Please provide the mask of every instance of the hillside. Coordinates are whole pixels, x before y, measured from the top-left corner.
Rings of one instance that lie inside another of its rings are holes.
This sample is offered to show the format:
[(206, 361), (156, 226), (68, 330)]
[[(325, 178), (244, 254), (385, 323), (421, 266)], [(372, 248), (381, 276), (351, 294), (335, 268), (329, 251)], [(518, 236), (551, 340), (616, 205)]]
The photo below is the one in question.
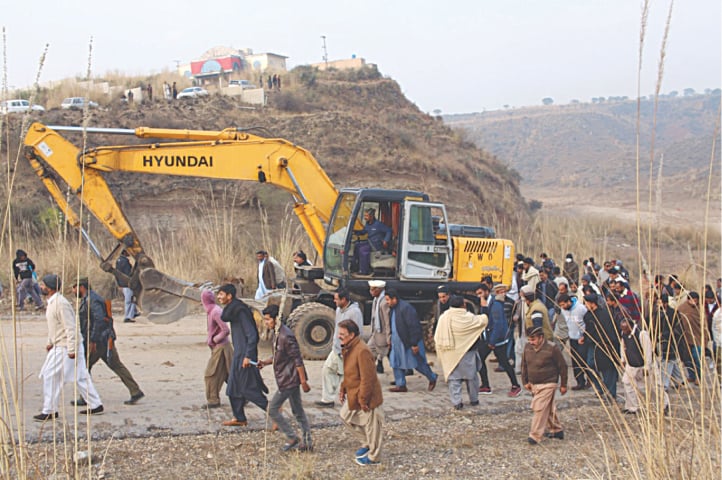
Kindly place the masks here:
[[(344, 72), (322, 73), (298, 68), (291, 75), (282, 92), (269, 92), (269, 105), (264, 109), (249, 109), (230, 97), (214, 94), (207, 98), (183, 101), (128, 105), (113, 103), (92, 112), (87, 126), (94, 127), (133, 128), (141, 126), (214, 130), (230, 127), (261, 127), (273, 136), (287, 139), (311, 151), (337, 186), (419, 189), (429, 193), (433, 199), (445, 202), (454, 222), (493, 224), (496, 220), (510, 220), (509, 212), (525, 211), (525, 204), (519, 194), (518, 177), (488, 153), (462, 140), (458, 134), (438, 120), (423, 113), (403, 96), (398, 84), (370, 69), (351, 75)], [(107, 177), (111, 186), (129, 212), (134, 225), (176, 228), (180, 219), (173, 216), (174, 211), (187, 211), (190, 195), (228, 192), (232, 187), (236, 205), (255, 206), (259, 203), (279, 213), (291, 199), (285, 193), (249, 182), (228, 182), (116, 173)], [(47, 196), (25, 162), (21, 160), (13, 198), (33, 198), (39, 210), (47, 207)], [(83, 113), (53, 109), (34, 119), (50, 125), (81, 125)], [(20, 117), (10, 116), (2, 139), (10, 138), (11, 166), (20, 136)], [(134, 138), (94, 134), (88, 136), (88, 146), (141, 143)], [(79, 134), (66, 134), (67, 138), (79, 146), (82, 140)], [(2, 156), (8, 158), (7, 144), (4, 139)]]
[[(635, 177), (637, 130), (637, 101), (624, 102), (531, 107), (470, 114), (445, 116), (444, 120), (449, 125), (464, 132), (468, 139), (483, 147), (520, 173), (525, 188), (560, 187), (601, 189), (614, 188), (628, 189)], [(644, 177), (648, 175), (651, 149), (656, 120), (656, 136), (654, 140), (655, 163), (654, 172), (656, 176), (660, 158), (664, 156), (663, 175), (674, 184), (678, 179), (705, 178), (711, 155), (716, 121), (719, 116), (720, 96), (700, 95), (689, 97), (660, 99), (655, 119), (653, 101), (646, 100), (641, 103), (640, 132), (640, 162)], [(715, 156), (719, 157), (719, 139)]]

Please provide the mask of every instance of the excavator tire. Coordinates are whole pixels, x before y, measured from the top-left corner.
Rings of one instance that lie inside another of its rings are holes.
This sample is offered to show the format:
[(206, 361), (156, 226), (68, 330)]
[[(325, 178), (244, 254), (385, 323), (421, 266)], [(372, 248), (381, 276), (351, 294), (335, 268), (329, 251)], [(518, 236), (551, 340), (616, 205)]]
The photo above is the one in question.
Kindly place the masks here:
[(309, 360), (324, 360), (331, 351), (335, 326), (335, 311), (322, 303), (310, 302), (301, 305), (292, 311), (287, 320), (287, 325), (295, 334), (303, 358)]
[(435, 347), (434, 334), (436, 318), (436, 308), (432, 308), (426, 315), (422, 324), (422, 333), (423, 337), (424, 345), (426, 352), (434, 352), (436, 351)]

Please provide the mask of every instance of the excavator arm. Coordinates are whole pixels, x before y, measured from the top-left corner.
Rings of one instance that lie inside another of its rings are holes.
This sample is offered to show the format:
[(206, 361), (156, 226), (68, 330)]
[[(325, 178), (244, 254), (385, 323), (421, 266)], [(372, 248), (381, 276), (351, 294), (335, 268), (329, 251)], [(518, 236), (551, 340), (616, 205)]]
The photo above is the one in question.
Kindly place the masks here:
[[(103, 173), (117, 171), (236, 180), (254, 180), (275, 185), (291, 193), (295, 201), (294, 210), (317, 251), (321, 255), (325, 239), (324, 223), (328, 222), (338, 191), (313, 156), (307, 151), (283, 139), (264, 138), (233, 128), (220, 131), (201, 131), (145, 128), (129, 129), (83, 129), (89, 133), (110, 133), (165, 140), (161, 142), (139, 145), (105, 146), (81, 150), (60, 135), (57, 131), (84, 131), (79, 127), (50, 127), (34, 122), (25, 137), (25, 155), (34, 170), (66, 215), (71, 225), (80, 228), (78, 217), (65, 200), (55, 178), (60, 177), (88, 209), (136, 260), (130, 284), (141, 306), (154, 322), (167, 323), (185, 316), (189, 302), (200, 301), (200, 292), (191, 284), (165, 275), (155, 269), (152, 261), (144, 252), (139, 240), (103, 177)], [(111, 271), (110, 263), (105, 258), (104, 269)]]

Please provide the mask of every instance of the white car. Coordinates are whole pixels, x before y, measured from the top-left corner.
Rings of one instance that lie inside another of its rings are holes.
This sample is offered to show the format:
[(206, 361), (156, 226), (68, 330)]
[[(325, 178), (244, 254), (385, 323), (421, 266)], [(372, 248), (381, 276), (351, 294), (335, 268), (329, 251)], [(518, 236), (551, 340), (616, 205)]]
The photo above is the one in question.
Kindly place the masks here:
[(89, 108), (97, 108), (98, 104), (95, 102), (83, 97), (70, 97), (64, 99), (61, 104), (61, 109), (84, 109), (86, 102)]
[(228, 86), (231, 87), (239, 87), (242, 89), (253, 89), (257, 88), (256, 85), (252, 84), (250, 81), (246, 80), (230, 80)]
[(45, 108), (40, 105), (31, 105), (28, 100), (20, 99), (12, 99), (0, 103), (0, 113), (4, 114), (11, 113), (23, 113), (29, 111), (40, 112), (44, 112)]
[(203, 96), (207, 96), (209, 95), (208, 91), (200, 87), (188, 87), (181, 91), (177, 96), (178, 99), (185, 98), (194, 98)]

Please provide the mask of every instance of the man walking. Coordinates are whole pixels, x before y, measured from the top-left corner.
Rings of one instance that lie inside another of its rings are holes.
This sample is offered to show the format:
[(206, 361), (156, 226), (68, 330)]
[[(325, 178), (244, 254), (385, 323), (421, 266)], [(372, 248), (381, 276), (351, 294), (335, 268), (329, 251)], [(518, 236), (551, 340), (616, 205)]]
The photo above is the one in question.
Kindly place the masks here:
[(592, 386), (587, 380), (584, 371), (586, 365), (587, 351), (588, 345), (580, 341), (584, 335), (586, 330), (586, 326), (584, 322), (584, 317), (587, 312), (587, 308), (574, 297), (569, 296), (567, 293), (563, 293), (558, 296), (558, 303), (561, 311), (560, 315), (562, 318), (558, 319), (557, 322), (563, 323), (567, 326), (573, 372), (576, 383), (571, 389), (576, 391), (585, 389)]
[(677, 312), (680, 318), (685, 345), (681, 350), (682, 355), (687, 372), (687, 378), (689, 383), (698, 385), (701, 377), (701, 365), (700, 361), (702, 352), (702, 326), (700, 308), (700, 297), (697, 291), (691, 291), (678, 307)]
[(76, 382), (78, 390), (86, 403), (90, 408), (81, 412), (80, 415), (89, 415), (102, 414), (104, 410), (101, 400), (94, 386), (86, 367), (84, 351), (82, 342), (78, 342), (74, 310), (70, 303), (60, 292), (62, 284), (60, 277), (53, 274), (43, 276), (41, 288), (44, 295), (48, 297), (46, 316), (48, 327), (48, 342), (46, 346), (47, 355), (39, 375), (43, 382), (43, 393), (44, 399), (41, 413), (33, 417), (35, 421), (41, 422), (57, 418), (58, 405), (63, 384), (67, 382)]
[(124, 249), (116, 261), (115, 270), (122, 275), (115, 275), (117, 284), (122, 288), (124, 299), (124, 323), (135, 323), (134, 318), (138, 316), (137, 306), (135, 303), (133, 298), (134, 294), (130, 286), (130, 279), (132, 272), (132, 267), (129, 258), (129, 253)]
[(351, 320), (343, 320), (338, 326), (338, 336), (341, 342), (344, 361), (344, 378), (339, 390), (338, 400), (342, 404), (340, 416), (346, 426), (351, 429), (361, 441), (361, 447), (355, 453), (356, 463), (363, 466), (378, 464), (381, 451), (383, 433), (384, 413), (382, 408), (383, 398), (380, 382), (374, 368), (374, 359), (369, 349), (360, 338), (360, 331), (357, 324)]
[(453, 296), (449, 301), (450, 307), (439, 319), (434, 338), (437, 355), (442, 365), (443, 372), (449, 389), (450, 399), (455, 410), (463, 409), (462, 384), (466, 381), (470, 404), (474, 406), (479, 404), (478, 398), (479, 380), (478, 372), (481, 366), (481, 362), (478, 351), (480, 336), (488, 322), (487, 315), (475, 315), (465, 310), (463, 298), (459, 296)]
[(391, 334), (391, 345), (390, 364), (393, 369), (395, 384), (389, 391), (402, 393), (407, 391), (405, 375), (407, 369), (415, 369), (429, 380), (428, 391), (432, 391), (436, 387), (437, 376), (431, 369), (427, 362), (422, 335), (422, 329), (416, 311), (412, 305), (405, 301), (398, 298), (397, 290), (391, 288), (386, 290), (386, 299), (390, 308)]
[(329, 408), (334, 406), (334, 401), (340, 384), (343, 379), (344, 372), (343, 363), (341, 341), (338, 337), (338, 332), (339, 324), (344, 320), (349, 319), (355, 322), (360, 332), (363, 325), (363, 315), (357, 303), (351, 301), (349, 291), (344, 288), (340, 288), (334, 295), (334, 301), (336, 306), (334, 338), (332, 349), (323, 365), (322, 372), (322, 392), (321, 401), (317, 401), (316, 406)]
[[(102, 360), (120, 379), (129, 391), (131, 397), (123, 403), (134, 406), (144, 395), (130, 372), (121, 361), (115, 344), (116, 336), (113, 325), (113, 320), (105, 300), (101, 296), (91, 289), (87, 278), (81, 278), (73, 287), (73, 293), (79, 296), (80, 300), (78, 311), (79, 322), (83, 339), (83, 344), (87, 352), (87, 368), (89, 373), (98, 360)], [(80, 398), (75, 401), (76, 405), (86, 406), (85, 400)]]
[(384, 373), (383, 358), (388, 355), (391, 335), (390, 330), (389, 306), (385, 299), (385, 282), (381, 280), (370, 280), (368, 282), (370, 289), (370, 293), (373, 299), (371, 309), (371, 321), (372, 333), (367, 345), (376, 359), (376, 369), (377, 373)]
[(260, 300), (271, 291), (275, 289), (282, 289), (286, 288), (286, 279), (284, 270), (278, 261), (274, 258), (269, 256), (268, 252), (264, 250), (260, 250), (256, 252), (256, 256), (258, 263), (258, 287), (255, 296), (255, 300)]
[[(617, 365), (620, 345), (619, 340), (620, 336), (618, 328), (607, 309), (599, 306), (599, 297), (594, 293), (590, 293), (584, 296), (584, 302), (588, 312), (584, 315), (585, 335), (580, 338), (580, 343), (587, 344), (587, 362), (589, 369), (587, 374), (600, 397), (605, 398), (613, 404), (616, 400), (616, 392), (618, 376)], [(601, 377), (604, 389), (600, 383), (597, 374)]]
[(201, 301), (207, 313), (207, 334), (206, 343), (211, 350), (211, 356), (208, 361), (204, 375), (206, 403), (206, 408), (215, 408), (220, 407), (220, 391), (223, 384), (227, 382), (232, 360), (233, 350), (230, 343), (230, 328), (221, 318), (223, 309), (216, 304), (214, 293), (210, 290), (204, 290), (201, 294)]
[(562, 440), (564, 436), (563, 427), (557, 416), (554, 396), (557, 385), (562, 395), (566, 395), (568, 375), (567, 366), (559, 347), (545, 340), (543, 329), (539, 327), (534, 327), (527, 330), (528, 343), (525, 347), (522, 363), (522, 381), (526, 389), (532, 392), (533, 397), (531, 407), (534, 413), (528, 440), (529, 444), (536, 445), (540, 442), (543, 436)]
[(507, 285), (499, 284), (494, 287), (495, 296), (490, 296), (488, 300), (480, 296), (482, 312), (488, 314), (488, 324), (482, 335), (479, 345), (479, 354), (481, 363), (479, 371), (481, 378), (481, 386), (478, 393), (491, 394), (492, 392), (489, 382), (486, 364), (486, 359), (493, 351), (498, 361), (500, 366), (507, 375), (511, 383), (511, 388), (507, 396), (516, 397), (521, 393), (521, 388), (516, 378), (513, 367), (509, 364), (506, 347), (508, 342), (509, 325), (504, 310), (504, 299)]
[(16, 257), (13, 262), (13, 269), (14, 277), (18, 285), (17, 289), (18, 295), (18, 310), (23, 311), (27, 296), (31, 297), (36, 306), (36, 310), (41, 310), (43, 307), (43, 303), (34, 286), (33, 277), (33, 273), (35, 270), (35, 265), (24, 250), (18, 249), (16, 252)]
[[(310, 391), (304, 364), (296, 338), (290, 328), (277, 321), (279, 310), (278, 305), (270, 305), (263, 310), (265, 328), (273, 332), (272, 347), (273, 354), (270, 358), (258, 362), (258, 368), (272, 364), (278, 388), (271, 400), (269, 407), (269, 415), (288, 439), (282, 448), (283, 451), (298, 449), (304, 451), (312, 451), (312, 443), (309, 423), (302, 405), (300, 387), (306, 393)], [(290, 403), (292, 412), (302, 431), (303, 443), (281, 412), (281, 407), (287, 399)]]
[[(645, 330), (640, 330), (639, 325), (630, 319), (624, 318), (620, 326), (622, 334), (620, 355), (624, 371), (622, 380), (625, 394), (625, 406), (623, 413), (635, 415), (640, 408), (638, 394), (642, 392), (652, 393), (646, 387), (647, 382), (651, 387), (661, 386), (659, 372), (654, 361), (652, 344), (649, 333)], [(664, 414), (667, 415), (669, 410), (669, 399), (666, 391), (662, 390), (664, 406)]]
[(236, 298), (236, 287), (231, 284), (225, 284), (218, 289), (217, 298), (220, 304), (225, 306), (220, 318), (225, 322), (230, 323), (234, 352), (228, 379), (226, 392), (229, 397), (233, 412), (233, 419), (222, 422), (222, 426), (247, 426), (247, 420), (244, 410), (246, 401), (254, 403), (265, 412), (268, 404), (265, 394), (268, 390), (264, 383), (257, 366), (257, 346), (259, 338), (257, 327), (249, 307), (243, 302)]

